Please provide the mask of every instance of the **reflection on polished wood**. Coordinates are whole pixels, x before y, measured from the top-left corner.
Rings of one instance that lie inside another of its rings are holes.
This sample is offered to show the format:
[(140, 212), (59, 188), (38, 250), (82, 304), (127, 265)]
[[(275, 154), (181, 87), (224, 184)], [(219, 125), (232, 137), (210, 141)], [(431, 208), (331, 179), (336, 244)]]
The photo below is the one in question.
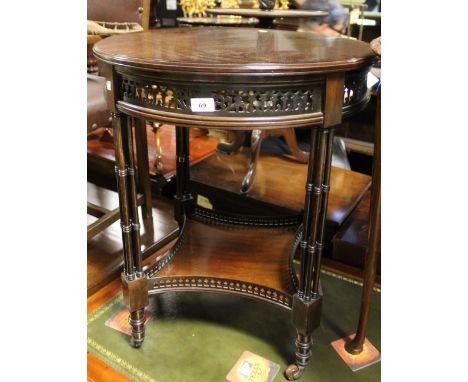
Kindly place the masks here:
[(210, 28), (177, 28), (163, 29), (122, 36), (112, 36), (101, 41), (94, 46), (94, 53), (100, 59), (110, 63), (120, 65), (131, 64), (133, 67), (194, 73), (234, 73), (238, 74), (294, 72), (299, 73), (316, 72), (325, 73), (340, 70), (354, 70), (373, 63), (375, 57), (368, 44), (341, 38), (324, 38), (316, 34), (285, 31), (252, 29), (248, 28), (220, 28), (214, 33)]
[[(172, 177), (175, 173), (176, 160), (175, 159), (175, 126), (163, 124), (159, 129), (159, 135), (161, 150), (161, 158), (159, 162), (152, 128), (147, 128), (147, 136), (150, 170), (150, 175), (155, 175), (157, 171), (156, 164), (161, 162), (160, 171), (167, 177)], [(201, 161), (214, 153), (219, 142), (218, 138), (206, 135), (205, 133), (198, 130), (190, 129), (191, 139), (190, 138), (191, 164), (197, 163)], [(113, 172), (114, 161), (115, 155), (113, 143), (108, 141), (87, 141), (88, 150), (88, 154), (103, 161), (103, 166), (108, 166)]]
[[(304, 186), (307, 175), (307, 165), (301, 164), (294, 160), (282, 156), (274, 155), (263, 152), (258, 161), (256, 179), (248, 197), (284, 207), (298, 212), (303, 209), (305, 190)], [(242, 147), (240, 151), (230, 155), (219, 152), (206, 160), (198, 164), (191, 169), (192, 180), (239, 194), (240, 187), (248, 166), (248, 155), (245, 154), (246, 148)], [(331, 174), (331, 183), (327, 216), (327, 220), (334, 222), (339, 226), (356, 206), (366, 191), (370, 188), (371, 178), (366, 175), (337, 167), (332, 167)]]
[[(254, 298), (271, 295), (264, 291), (270, 289), (277, 293), (276, 299), (279, 300), (279, 295), (283, 296), (281, 303), (286, 306), (291, 304), (295, 289), (292, 275), (290, 273), (290, 253), (293, 246), (295, 235), (295, 228), (260, 228), (246, 229), (245, 227), (208, 225), (188, 218), (186, 225), (182, 247), (170, 262), (157, 273), (158, 280), (169, 278), (187, 280), (191, 283), (196, 283), (200, 280), (200, 285), (206, 282), (213, 291), (234, 290)], [(183, 289), (179, 282), (177, 288)], [(250, 295), (248, 286), (252, 286)], [(258, 285), (262, 286), (255, 291)], [(263, 239), (268, 236), (268, 240)]]

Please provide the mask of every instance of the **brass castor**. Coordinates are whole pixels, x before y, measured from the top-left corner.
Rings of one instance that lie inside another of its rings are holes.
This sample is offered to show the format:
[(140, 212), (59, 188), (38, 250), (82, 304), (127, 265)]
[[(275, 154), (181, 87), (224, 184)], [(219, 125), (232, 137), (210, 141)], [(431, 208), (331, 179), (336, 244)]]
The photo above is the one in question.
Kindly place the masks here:
[(300, 367), (295, 364), (292, 364), (288, 366), (285, 372), (285, 375), (288, 380), (290, 380), (290, 381), (299, 379), (302, 375), (304, 371), (304, 367)]
[(139, 339), (139, 340), (132, 337), (130, 340), (130, 343), (132, 347), (137, 348), (141, 347), (142, 343), (143, 343), (143, 339)]

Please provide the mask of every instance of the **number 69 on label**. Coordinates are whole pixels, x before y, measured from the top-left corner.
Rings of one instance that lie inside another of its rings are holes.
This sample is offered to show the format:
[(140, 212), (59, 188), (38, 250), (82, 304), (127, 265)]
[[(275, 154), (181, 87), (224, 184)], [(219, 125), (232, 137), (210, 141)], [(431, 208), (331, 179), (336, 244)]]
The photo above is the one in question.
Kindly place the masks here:
[(214, 98), (192, 98), (190, 99), (191, 103), (191, 110), (194, 112), (214, 112), (215, 110)]

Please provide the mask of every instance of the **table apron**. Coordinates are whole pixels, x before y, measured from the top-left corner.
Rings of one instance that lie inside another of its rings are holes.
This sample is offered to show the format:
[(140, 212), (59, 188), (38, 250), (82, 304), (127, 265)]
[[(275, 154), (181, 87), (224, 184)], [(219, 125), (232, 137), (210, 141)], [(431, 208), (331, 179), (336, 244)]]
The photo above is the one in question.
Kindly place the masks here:
[(323, 113), (319, 112), (306, 114), (280, 116), (262, 117), (233, 117), (217, 116), (197, 114), (185, 114), (152, 109), (142, 107), (123, 101), (118, 101), (116, 106), (119, 111), (137, 118), (152, 121), (170, 123), (181, 126), (189, 127), (220, 128), (228, 130), (276, 129), (282, 128), (303, 127), (317, 125), (323, 124)]

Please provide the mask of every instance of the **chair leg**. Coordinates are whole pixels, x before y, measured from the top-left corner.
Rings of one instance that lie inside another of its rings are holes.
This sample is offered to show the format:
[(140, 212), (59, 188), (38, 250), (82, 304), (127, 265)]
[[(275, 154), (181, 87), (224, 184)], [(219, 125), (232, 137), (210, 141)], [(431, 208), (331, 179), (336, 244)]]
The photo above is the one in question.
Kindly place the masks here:
[(251, 149), (250, 160), (248, 170), (243, 180), (240, 191), (242, 193), (247, 193), (251, 188), (256, 174), (256, 170), (257, 164), (262, 142), (265, 137), (265, 133), (261, 130), (256, 129), (252, 130), (251, 143)]
[(308, 163), (309, 158), (309, 154), (308, 153), (301, 150), (298, 145), (296, 136), (295, 132), (293, 128), (289, 128), (291, 129), (285, 129), (282, 131), (282, 135), (284, 136), (286, 143), (290, 150), (294, 158), (301, 163)]
[(222, 142), (217, 145), (218, 150), (229, 154), (238, 151), (242, 145), (244, 141), (245, 137), (245, 132), (243, 131), (231, 131), (234, 136), (234, 137), (232, 141), (228, 143), (226, 142)]
[(154, 135), (155, 150), (156, 156), (156, 160), (154, 165), (157, 171), (157, 172), (161, 172), (163, 168), (162, 157), (162, 151), (160, 139), (160, 131), (161, 123), (154, 122), (152, 126), (152, 131)]

